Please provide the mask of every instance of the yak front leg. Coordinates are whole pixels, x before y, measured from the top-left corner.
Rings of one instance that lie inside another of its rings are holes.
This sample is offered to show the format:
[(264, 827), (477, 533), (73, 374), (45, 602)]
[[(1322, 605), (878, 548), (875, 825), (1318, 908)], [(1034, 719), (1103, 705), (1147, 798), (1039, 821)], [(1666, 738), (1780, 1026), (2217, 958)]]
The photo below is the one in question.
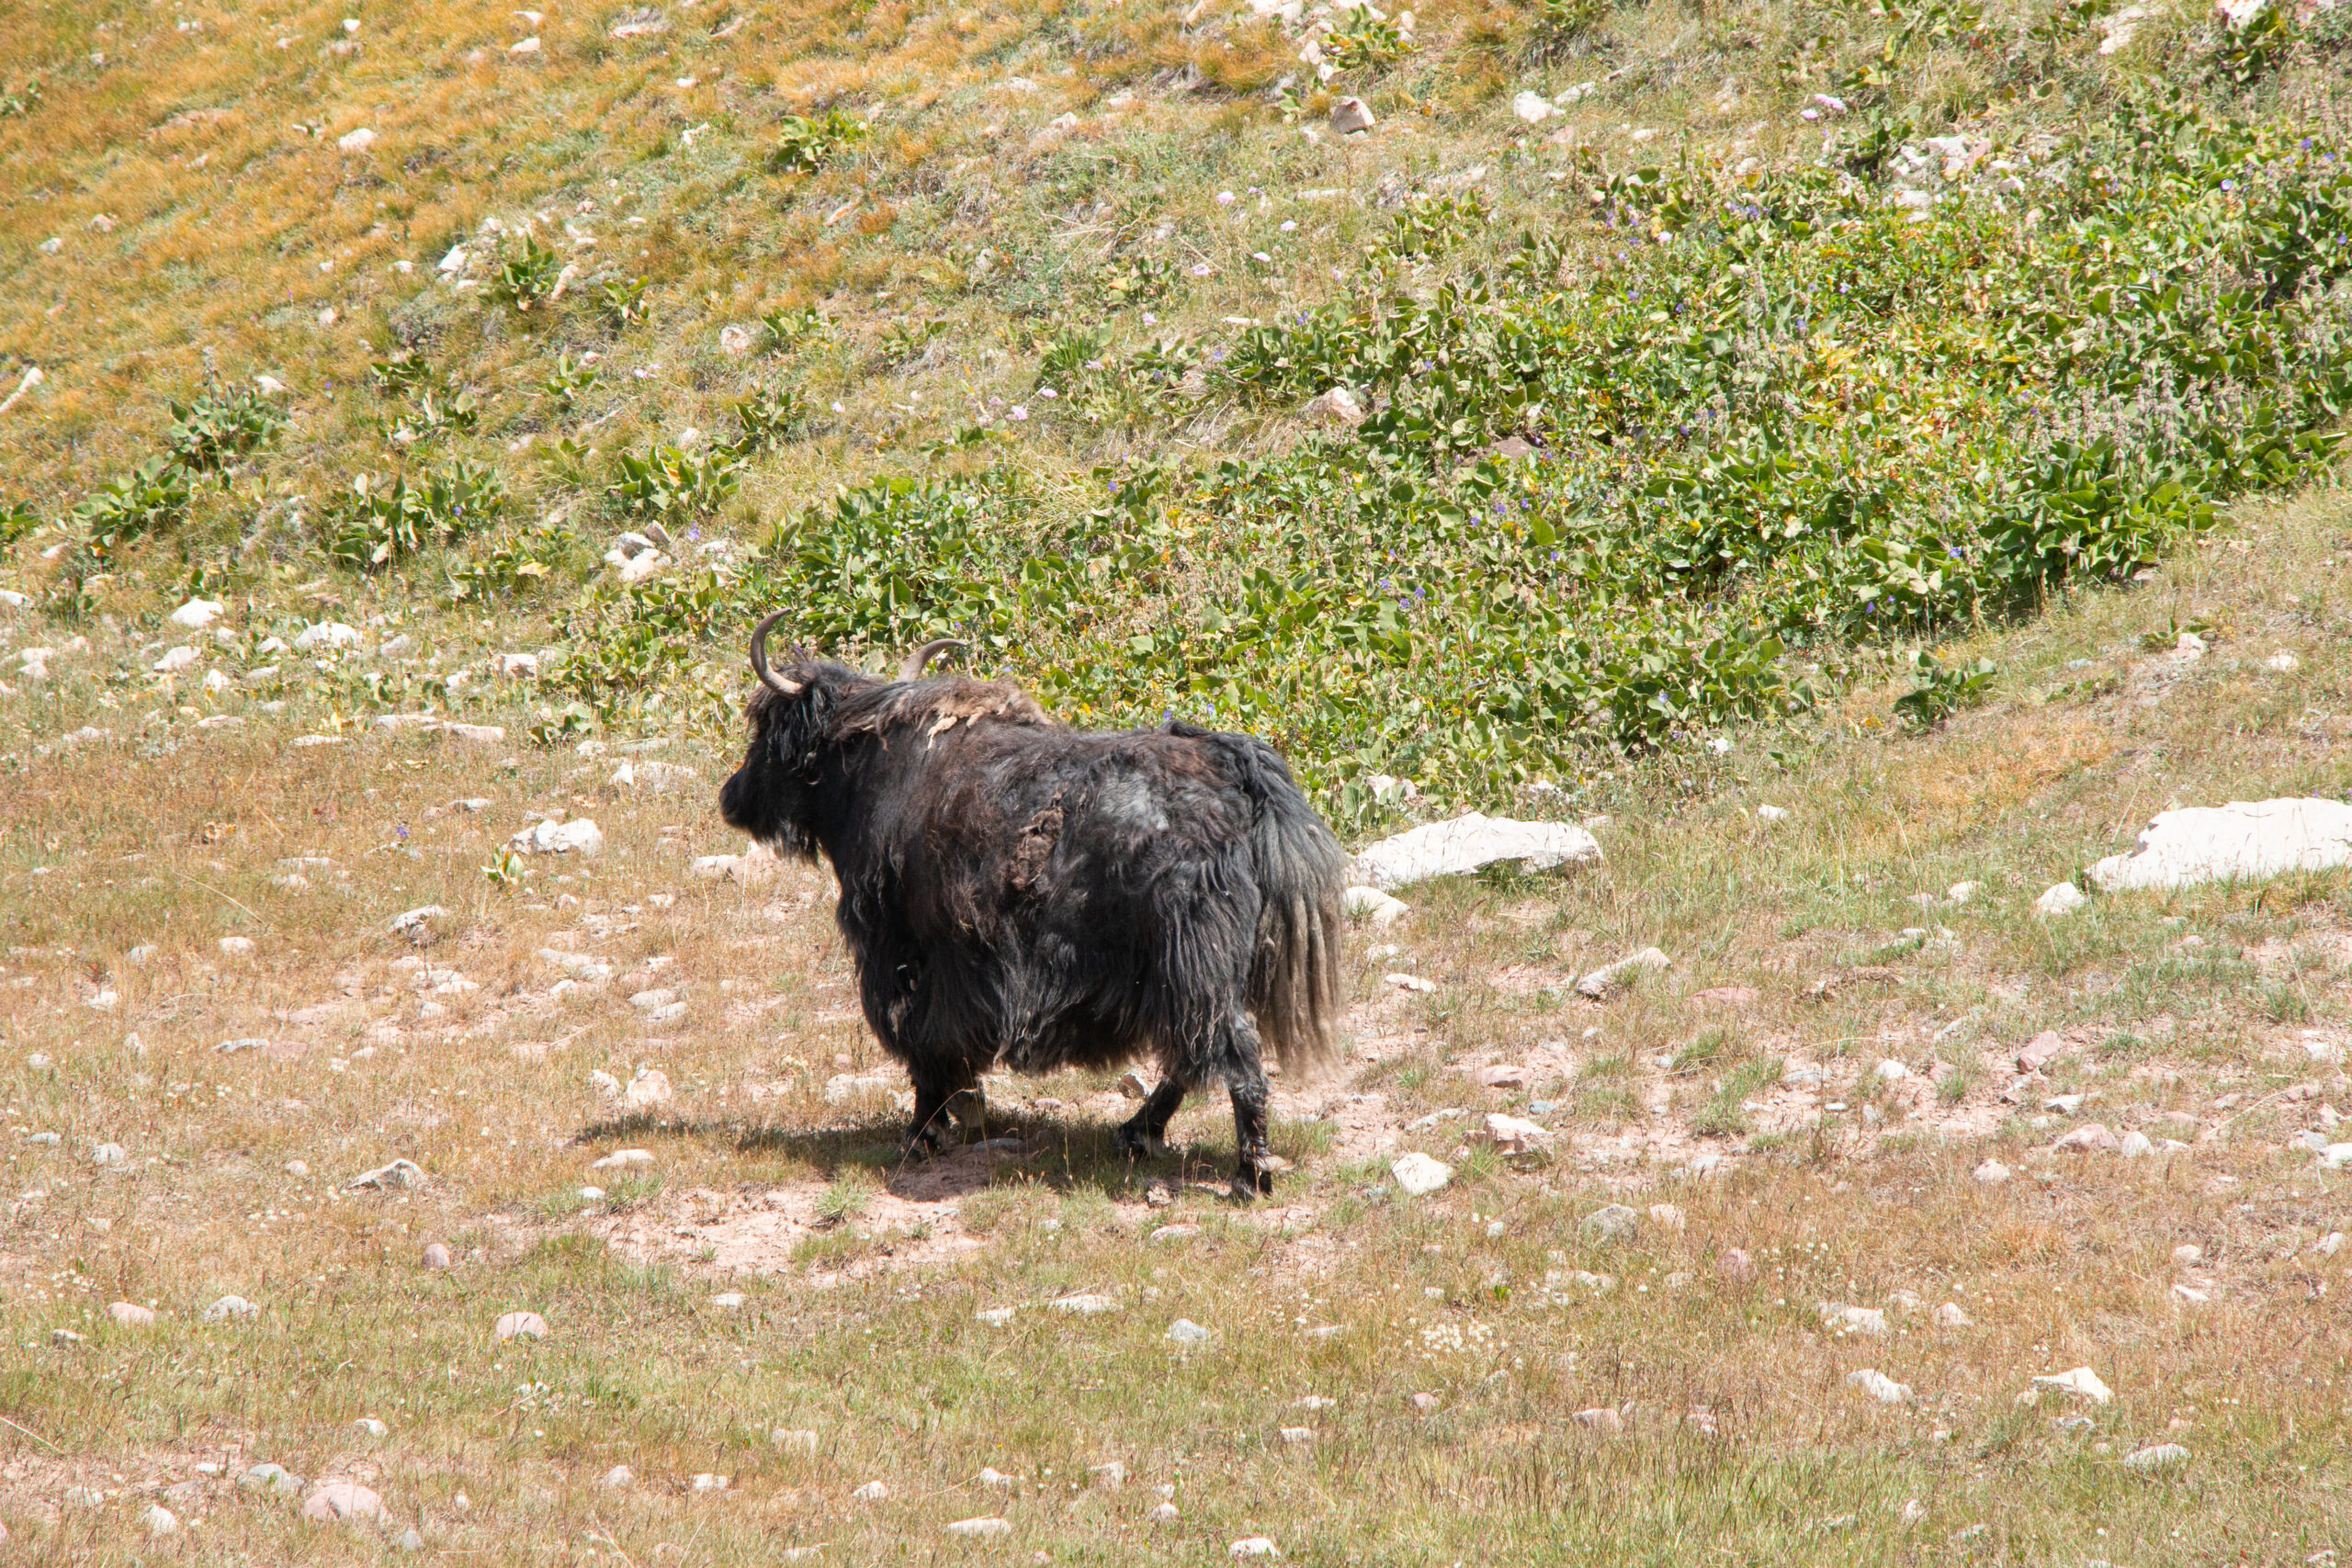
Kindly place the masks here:
[(1139, 1160), (1164, 1148), (1165, 1131), (1186, 1094), (1186, 1087), (1171, 1074), (1163, 1077), (1138, 1112), (1116, 1130), (1114, 1136), (1118, 1151), (1130, 1160)]
[(954, 1085), (919, 1074), (915, 1078), (913, 1113), (902, 1144), (902, 1152), (910, 1157), (924, 1157), (936, 1153), (945, 1141), (950, 1122), (949, 1105), (956, 1091)]

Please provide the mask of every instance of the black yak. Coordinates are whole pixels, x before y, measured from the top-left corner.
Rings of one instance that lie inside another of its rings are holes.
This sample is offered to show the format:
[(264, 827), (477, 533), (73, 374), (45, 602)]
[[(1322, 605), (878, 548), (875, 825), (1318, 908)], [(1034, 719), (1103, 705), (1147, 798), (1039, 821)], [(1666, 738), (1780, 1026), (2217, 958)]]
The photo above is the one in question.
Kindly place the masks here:
[(965, 1117), (984, 1071), (1112, 1066), (1148, 1054), (1162, 1079), (1116, 1140), (1132, 1158), (1159, 1145), (1185, 1092), (1222, 1080), (1231, 1095), (1238, 1151), (1235, 1192), (1254, 1197), (1272, 1189), (1261, 1041), (1295, 1074), (1329, 1060), (1339, 1004), (1343, 852), (1276, 752), (1261, 739), (1171, 722), (1153, 730), (1091, 734), (1067, 728), (1015, 686), (957, 676), (921, 678), (932, 643), (888, 681), (801, 652), (778, 671), (764, 657), (774, 614), (753, 631), (749, 657), (763, 687), (751, 697), (746, 759), (719, 794), (724, 819), (778, 852), (830, 859), (841, 887), (836, 920), (858, 970), (865, 1017), (886, 1051), (908, 1067), (915, 1094), (909, 1152), (935, 1149), (948, 1116)]

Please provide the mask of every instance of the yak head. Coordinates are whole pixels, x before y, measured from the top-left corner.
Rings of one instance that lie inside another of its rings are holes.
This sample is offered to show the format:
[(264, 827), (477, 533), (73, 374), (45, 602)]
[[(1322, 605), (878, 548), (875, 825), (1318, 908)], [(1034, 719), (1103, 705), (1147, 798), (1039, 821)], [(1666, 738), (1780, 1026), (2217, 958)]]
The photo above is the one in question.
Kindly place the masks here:
[[(719, 801), (722, 817), (731, 826), (781, 853), (812, 856), (817, 852), (820, 805), (818, 790), (828, 753), (836, 748), (838, 721), (844, 709), (866, 706), (859, 700), (889, 682), (797, 649), (791, 663), (779, 670), (769, 666), (765, 646), (768, 635), (785, 613), (777, 611), (761, 621), (751, 638), (750, 662), (762, 685), (746, 706), (751, 734), (743, 764), (723, 785)], [(946, 649), (968, 646), (958, 639), (936, 639), (907, 655), (896, 677), (899, 683), (918, 680), (929, 660)]]

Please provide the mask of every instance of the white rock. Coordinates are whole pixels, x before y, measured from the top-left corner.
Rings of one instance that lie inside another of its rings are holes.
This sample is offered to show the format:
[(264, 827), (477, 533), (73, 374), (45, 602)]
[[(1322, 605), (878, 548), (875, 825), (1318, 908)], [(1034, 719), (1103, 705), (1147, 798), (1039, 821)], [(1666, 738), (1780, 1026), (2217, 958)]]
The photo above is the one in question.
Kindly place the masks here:
[(1333, 132), (1343, 135), (1369, 132), (1378, 123), (1373, 112), (1359, 97), (1346, 96), (1339, 99), (1330, 110), (1328, 123)]
[(1357, 855), (1347, 869), (1349, 882), (1387, 891), (1435, 877), (1464, 874), (1498, 862), (1519, 862), (1531, 870), (1600, 863), (1603, 854), (1596, 839), (1582, 828), (1562, 823), (1541, 823), (1487, 818), (1475, 812), (1442, 822), (1429, 824), (1377, 842)]
[(1489, 1113), (1485, 1120), (1487, 1134), (1499, 1152), (1521, 1153), (1548, 1146), (1555, 1135), (1552, 1130), (1533, 1122), (1500, 1113)]
[(220, 1297), (205, 1308), (201, 1315), (204, 1322), (214, 1323), (234, 1320), (251, 1319), (258, 1315), (260, 1309), (258, 1305), (234, 1293)]
[(440, 725), (440, 732), (463, 742), (480, 745), (500, 745), (505, 741), (505, 731), (503, 727), (449, 721)]
[(176, 1533), (180, 1527), (178, 1518), (172, 1511), (160, 1504), (150, 1506), (141, 1517), (142, 1528), (150, 1537), (161, 1537)]
[(541, 39), (532, 35), (510, 46), (509, 52), (514, 55), (526, 56), (537, 55), (542, 51)]
[(655, 575), (671, 563), (669, 558), (658, 549), (638, 554), (620, 563), (617, 568), (617, 579), (624, 584), (634, 584), (647, 580)]
[(1755, 815), (1758, 820), (1769, 824), (1788, 820), (1792, 814), (1787, 808), (1767, 804), (1758, 806)]
[(626, 1110), (643, 1110), (669, 1103), (673, 1097), (672, 1085), (665, 1073), (658, 1069), (640, 1068), (632, 1077), (621, 1095), (621, 1105)]
[(2072, 1396), (2085, 1398), (2096, 1404), (2104, 1405), (2112, 1401), (2112, 1392), (2091, 1368), (2083, 1366), (2057, 1374), (2037, 1375), (2031, 1380), (2035, 1387), (2052, 1390)]
[(711, 1299), (714, 1307), (730, 1311), (741, 1309), (747, 1303), (748, 1298), (745, 1293), (738, 1292), (728, 1292), (714, 1295)]
[(363, 127), (342, 135), (337, 141), (338, 148), (345, 152), (356, 153), (367, 151), (378, 139), (378, 133), (371, 129)]
[(797, 1452), (814, 1455), (819, 1450), (819, 1433), (813, 1429), (798, 1429), (777, 1427), (771, 1429), (769, 1436), (772, 1446), (788, 1452)]
[(1002, 1326), (1012, 1322), (1017, 1309), (1011, 1307), (979, 1309), (975, 1314), (976, 1320), (992, 1326)]
[(1123, 1487), (1128, 1476), (1128, 1467), (1122, 1461), (1111, 1461), (1087, 1467), (1091, 1483), (1102, 1488), (1114, 1490)]
[(1891, 1332), (1884, 1310), (1823, 1303), (1819, 1309), (1826, 1326), (1883, 1338)]
[(1399, 989), (1417, 994), (1433, 993), (1437, 988), (1436, 984), (1427, 978), (1404, 972), (1392, 972), (1384, 976), (1384, 983)]
[(1414, 1151), (1392, 1162), (1391, 1171), (1399, 1187), (1409, 1196), (1422, 1196), (1439, 1191), (1450, 1182), (1453, 1173), (1451, 1167), (1423, 1153)]
[(2352, 1168), (2352, 1142), (2328, 1144), (2321, 1152), (2322, 1162), (2328, 1169), (2338, 1170)]
[(2174, 1442), (2142, 1449), (2125, 1457), (2121, 1462), (2125, 1469), (2143, 1473), (2153, 1472), (2186, 1465), (2191, 1458), (2190, 1450)]
[(494, 1325), (495, 1339), (503, 1342), (520, 1337), (541, 1339), (547, 1337), (549, 1329), (544, 1318), (536, 1312), (515, 1311), (500, 1315)]
[(1361, 424), (1366, 415), (1352, 389), (1345, 386), (1335, 386), (1325, 390), (1307, 401), (1300, 410), (1302, 417), (1315, 423), (1337, 425), (1351, 429)]
[(722, 351), (731, 356), (739, 356), (749, 353), (754, 341), (754, 336), (751, 330), (740, 324), (730, 324), (721, 328), (718, 336), (718, 345)]
[[(1272, 1540), (1263, 1536), (1253, 1536), (1235, 1540), (1228, 1549), (1229, 1554), (1234, 1559), (1262, 1557), (1278, 1557), (1282, 1554)], [(1355, 103), (1354, 98), (1343, 102)]]
[(223, 613), (225, 605), (220, 602), (196, 597), (186, 602), (167, 617), (172, 624), (189, 630), (202, 630), (211, 626)]
[(391, 933), (417, 939), (425, 935), (432, 922), (447, 919), (448, 912), (445, 907), (435, 904), (413, 908), (394, 917), (388, 927)]
[(353, 1482), (330, 1482), (320, 1484), (303, 1502), (301, 1511), (304, 1519), (322, 1523), (353, 1520), (371, 1520), (380, 1518), (383, 1512), (381, 1499), (373, 1490)]
[(1606, 999), (1642, 974), (1664, 971), (1670, 966), (1671, 960), (1657, 947), (1650, 947), (1585, 975), (1577, 981), (1575, 988), (1578, 994), (1596, 1000)]
[(1900, 1082), (1910, 1076), (1909, 1069), (1902, 1062), (1892, 1059), (1883, 1059), (1876, 1065), (1873, 1075), (1878, 1081), (1890, 1084)]
[(1386, 929), (1411, 911), (1409, 906), (1378, 888), (1358, 886), (1346, 888), (1342, 897), (1342, 910), (1351, 918), (1367, 919), (1375, 929)]
[(1913, 1395), (1909, 1385), (1897, 1382), (1875, 1369), (1862, 1369), (1849, 1374), (1845, 1380), (1849, 1385), (1858, 1388), (1881, 1404), (1896, 1404), (1906, 1403)]
[(692, 1476), (690, 1483), (690, 1489), (695, 1493), (708, 1493), (727, 1490), (730, 1484), (730, 1477), (711, 1472), (702, 1472)]
[(183, 645), (167, 649), (152, 667), (156, 673), (171, 674), (187, 669), (197, 661), (199, 656), (193, 647)]
[(447, 1271), (453, 1267), (453, 1256), (446, 1244), (437, 1241), (426, 1244), (422, 1255), (422, 1267), (432, 1271)]
[(2346, 1234), (2340, 1231), (2328, 1233), (2314, 1244), (2314, 1250), (2318, 1256), (2324, 1258), (2332, 1257), (2346, 1245)]
[(1985, 1185), (1996, 1185), (2007, 1181), (2012, 1174), (2010, 1168), (1996, 1160), (1988, 1158), (1978, 1166), (1973, 1173), (1975, 1180)]
[(1285, 1427), (1278, 1429), (1278, 1437), (1283, 1444), (1291, 1446), (1302, 1446), (1314, 1441), (1315, 1434), (1312, 1428), (1301, 1427)]
[(2085, 907), (2088, 901), (2086, 896), (2072, 883), (2061, 883), (2052, 886), (2036, 899), (2032, 907), (2037, 915), (2046, 918), (2059, 918), (2070, 915)]
[(1213, 1337), (1212, 1332), (1204, 1326), (1186, 1318), (1179, 1318), (1171, 1325), (1169, 1331), (1169, 1337), (1181, 1345), (1190, 1346), (1204, 1343)]
[(2087, 1122), (2068, 1132), (2052, 1142), (2052, 1148), (2055, 1151), (2087, 1152), (2114, 1152), (2120, 1147), (2119, 1139), (2101, 1122)]
[(999, 1517), (976, 1517), (949, 1523), (945, 1528), (949, 1534), (969, 1539), (1000, 1540), (1010, 1536), (1013, 1528), (1009, 1520)]
[(518, 831), (508, 840), (510, 848), (520, 853), (579, 853), (584, 856), (593, 856), (600, 852), (604, 845), (604, 838), (595, 822), (588, 818), (574, 818), (561, 823), (544, 820)]
[(110, 1304), (107, 1310), (110, 1317), (117, 1325), (128, 1329), (151, 1327), (156, 1320), (155, 1314), (150, 1309), (129, 1302), (117, 1302)]
[(123, 1166), (129, 1162), (129, 1155), (124, 1146), (117, 1143), (106, 1142), (95, 1145), (91, 1152), (91, 1160), (94, 1165), (104, 1168)]
[(2136, 1129), (2125, 1134), (2120, 1141), (2119, 1151), (2123, 1158), (2136, 1158), (2152, 1155), (2154, 1151), (2154, 1144), (2143, 1134)]
[(887, 1483), (879, 1480), (873, 1480), (856, 1488), (851, 1495), (854, 1501), (865, 1502), (876, 1502), (887, 1500), (890, 1494)]
[(1171, 1503), (1163, 1501), (1153, 1507), (1147, 1516), (1148, 1522), (1157, 1525), (1174, 1523), (1180, 1517), (1180, 1512)]
[(2219, 808), (2195, 807), (2159, 813), (2141, 833), (2132, 852), (2098, 861), (2087, 874), (2096, 887), (2109, 892), (2148, 888), (2177, 889), (2213, 881), (2254, 881), (2294, 872), (2310, 872), (2352, 864), (2352, 804), (2308, 796), (2232, 803)]
[(360, 633), (349, 625), (334, 622), (322, 622), (309, 626), (297, 636), (293, 645), (296, 650), (307, 652), (323, 649), (358, 649), (363, 640)]
[(616, 1169), (654, 1163), (654, 1156), (650, 1151), (639, 1148), (628, 1148), (616, 1151), (593, 1162), (590, 1169)]
[(247, 1490), (266, 1491), (281, 1496), (291, 1497), (300, 1493), (302, 1483), (300, 1478), (278, 1464), (265, 1461), (250, 1467), (240, 1475), (237, 1484)]
[(1955, 1303), (1948, 1302), (1939, 1305), (1935, 1314), (1937, 1325), (1945, 1327), (1963, 1327), (1973, 1325), (1973, 1321), (1966, 1312)]
[(1515, 117), (1523, 122), (1531, 125), (1539, 124), (1555, 113), (1553, 104), (1542, 95), (1531, 90), (1522, 90), (1514, 96), (1511, 107)]
[(429, 1179), (425, 1171), (416, 1164), (405, 1158), (398, 1158), (388, 1164), (365, 1172), (354, 1178), (347, 1185), (349, 1190), (383, 1190), (419, 1189), (428, 1184)]
[(623, 1490), (632, 1485), (636, 1479), (633, 1470), (628, 1464), (616, 1464), (605, 1472), (601, 1483), (604, 1488), (610, 1490)]
[(380, 1419), (373, 1417), (361, 1417), (354, 1422), (355, 1428), (375, 1438), (382, 1438), (389, 1435), (389, 1426)]
[(1093, 1293), (1079, 1293), (1057, 1299), (1048, 1303), (1056, 1311), (1080, 1315), (1093, 1315), (1104, 1314), (1116, 1310), (1116, 1304), (1110, 1297)]

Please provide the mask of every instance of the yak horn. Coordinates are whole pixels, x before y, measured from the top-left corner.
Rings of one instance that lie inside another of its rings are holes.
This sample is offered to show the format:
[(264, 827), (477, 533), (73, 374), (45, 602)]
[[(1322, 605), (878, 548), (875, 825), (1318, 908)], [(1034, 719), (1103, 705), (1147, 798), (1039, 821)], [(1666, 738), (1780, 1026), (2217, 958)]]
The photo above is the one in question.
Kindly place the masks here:
[(750, 641), (750, 661), (752, 669), (763, 685), (786, 696), (797, 695), (803, 688), (802, 683), (789, 681), (774, 673), (768, 664), (765, 653), (765, 641), (772, 628), (786, 613), (780, 610), (766, 616), (755, 627)]
[(928, 642), (907, 655), (900, 665), (897, 677), (899, 682), (910, 682), (920, 678), (927, 663), (934, 657), (951, 648), (968, 648), (968, 643), (963, 639), (939, 638)]

